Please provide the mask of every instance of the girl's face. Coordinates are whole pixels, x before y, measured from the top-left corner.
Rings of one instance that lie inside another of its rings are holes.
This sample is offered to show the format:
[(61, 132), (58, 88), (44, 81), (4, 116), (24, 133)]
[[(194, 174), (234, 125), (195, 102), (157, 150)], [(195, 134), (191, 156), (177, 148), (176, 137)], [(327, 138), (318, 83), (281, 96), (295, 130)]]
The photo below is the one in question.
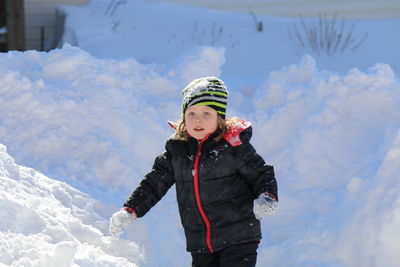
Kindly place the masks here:
[(193, 105), (186, 109), (184, 116), (185, 116), (185, 124), (187, 132), (194, 138), (198, 140), (202, 140), (204, 138), (208, 135), (216, 131), (218, 124), (218, 113), (213, 109), (207, 106), (197, 105)]

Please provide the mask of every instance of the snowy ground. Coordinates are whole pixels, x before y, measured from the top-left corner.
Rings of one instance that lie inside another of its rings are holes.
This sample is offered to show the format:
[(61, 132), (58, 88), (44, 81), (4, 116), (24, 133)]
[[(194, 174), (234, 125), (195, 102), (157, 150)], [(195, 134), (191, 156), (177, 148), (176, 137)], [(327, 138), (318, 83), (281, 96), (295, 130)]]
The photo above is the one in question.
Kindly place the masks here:
[(259, 266), (397, 266), (400, 262), (398, 245), (400, 228), (400, 85), (398, 77), (400, 68), (400, 38), (395, 34), (400, 24), (400, 20), (359, 21), (356, 25), (355, 34), (370, 33), (359, 49), (329, 56), (316, 54), (288, 39), (287, 29), (297, 20), (263, 17), (265, 31), (257, 32), (250, 16), (160, 3), (147, 4), (141, 1), (131, 1), (117, 8), (113, 14), (104, 14), (108, 6), (105, 1), (94, 1), (83, 8), (66, 8), (68, 30), (63, 38), (80, 48), (68, 45), (48, 53), (32, 51), (0, 53), (0, 144), (0, 194), (1, 215), (0, 230), (0, 263), (15, 266), (49, 266), (56, 261), (58, 265), (93, 266), (97, 263), (113, 266), (189, 266), (190, 258), (186, 252), (173, 189), (143, 218), (137, 221), (119, 241), (107, 238), (107, 220), (151, 167), (154, 157), (163, 150), (164, 141), (173, 133), (165, 121), (178, 119), (180, 112), (180, 89), (192, 79), (206, 75), (220, 75), (230, 88), (228, 117), (235, 115), (252, 121), (254, 128), (253, 144), (268, 163), (275, 166), (280, 192), (280, 212), (262, 221), (264, 237), (259, 252)]

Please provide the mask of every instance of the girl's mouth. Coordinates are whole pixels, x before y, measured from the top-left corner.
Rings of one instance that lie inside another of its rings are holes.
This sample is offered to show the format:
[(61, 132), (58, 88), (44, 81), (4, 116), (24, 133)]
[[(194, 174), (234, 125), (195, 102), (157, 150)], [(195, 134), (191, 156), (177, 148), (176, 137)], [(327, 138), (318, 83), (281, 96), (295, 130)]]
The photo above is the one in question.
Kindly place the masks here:
[(194, 131), (199, 132), (204, 130), (204, 128), (195, 128)]

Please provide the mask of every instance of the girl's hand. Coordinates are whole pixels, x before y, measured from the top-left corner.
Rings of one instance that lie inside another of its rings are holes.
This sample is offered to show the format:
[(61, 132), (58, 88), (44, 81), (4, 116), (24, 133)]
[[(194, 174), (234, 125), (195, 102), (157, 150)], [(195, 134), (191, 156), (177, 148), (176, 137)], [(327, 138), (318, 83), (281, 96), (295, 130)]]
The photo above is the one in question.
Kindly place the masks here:
[(128, 210), (124, 208), (118, 211), (119, 212), (114, 213), (110, 219), (109, 231), (110, 235), (114, 236), (118, 236), (122, 234), (128, 227), (137, 217), (134, 211), (132, 210), (129, 211), (133, 211), (132, 213), (128, 212)]
[(258, 198), (254, 200), (254, 206), (253, 210), (255, 215), (258, 220), (260, 220), (266, 215), (271, 215), (276, 213), (278, 209), (278, 202), (274, 196), (268, 193), (262, 193)]

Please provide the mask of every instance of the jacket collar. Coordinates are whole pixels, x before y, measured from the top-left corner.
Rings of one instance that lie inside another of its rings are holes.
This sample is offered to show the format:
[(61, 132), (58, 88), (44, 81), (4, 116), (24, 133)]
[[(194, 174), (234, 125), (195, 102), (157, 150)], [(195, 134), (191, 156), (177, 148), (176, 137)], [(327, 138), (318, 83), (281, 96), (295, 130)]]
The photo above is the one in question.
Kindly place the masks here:
[(251, 123), (247, 121), (235, 117), (231, 119), (231, 120), (233, 124), (231, 126), (228, 132), (224, 134), (223, 139), (225, 139), (230, 145), (234, 146), (238, 146), (242, 144), (242, 140), (240, 138), (240, 134), (251, 126)]

